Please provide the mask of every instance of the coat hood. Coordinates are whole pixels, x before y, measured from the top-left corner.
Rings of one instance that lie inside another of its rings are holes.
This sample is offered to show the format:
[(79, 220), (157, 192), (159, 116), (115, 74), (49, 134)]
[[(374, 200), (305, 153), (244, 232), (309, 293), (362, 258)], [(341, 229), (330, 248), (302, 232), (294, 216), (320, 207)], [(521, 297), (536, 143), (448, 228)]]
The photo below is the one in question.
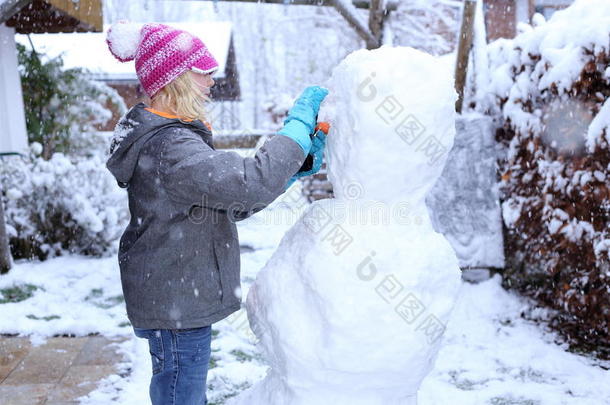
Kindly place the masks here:
[(110, 156), (107, 162), (106, 166), (116, 179), (119, 186), (123, 188), (127, 187), (134, 173), (140, 152), (147, 141), (165, 129), (174, 127), (190, 129), (198, 134), (212, 149), (212, 133), (200, 120), (196, 120), (188, 122), (177, 119), (163, 117), (146, 110), (147, 106), (143, 103), (139, 103), (129, 110), (127, 114), (120, 120), (115, 129), (110, 148)]

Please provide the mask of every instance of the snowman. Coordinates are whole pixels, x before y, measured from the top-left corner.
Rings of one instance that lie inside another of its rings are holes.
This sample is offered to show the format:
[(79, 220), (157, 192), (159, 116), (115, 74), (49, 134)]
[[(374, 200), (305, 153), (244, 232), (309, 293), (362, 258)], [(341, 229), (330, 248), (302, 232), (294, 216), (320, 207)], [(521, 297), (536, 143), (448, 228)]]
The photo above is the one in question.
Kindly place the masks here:
[(258, 275), (247, 296), (248, 316), (270, 368), (265, 378), (229, 403), (233, 405), (368, 405), (417, 404), (417, 392), (425, 376), (431, 371), (461, 283), (458, 259), (448, 241), (433, 229), (425, 203), (425, 196), (440, 175), (453, 143), (456, 95), (450, 70), (440, 59), (411, 48), (385, 46), (376, 50), (360, 50), (349, 55), (335, 69), (326, 86), (331, 91), (319, 116), (331, 123), (326, 152), (328, 173), (336, 198), (314, 202), (283, 238), (277, 250)]

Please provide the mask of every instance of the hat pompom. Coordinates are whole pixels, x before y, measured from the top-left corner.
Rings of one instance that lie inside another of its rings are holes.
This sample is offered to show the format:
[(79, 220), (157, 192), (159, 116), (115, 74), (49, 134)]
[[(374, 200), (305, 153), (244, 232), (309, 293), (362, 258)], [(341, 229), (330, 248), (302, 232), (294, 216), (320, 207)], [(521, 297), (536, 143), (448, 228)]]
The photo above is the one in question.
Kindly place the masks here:
[(140, 41), (140, 33), (143, 25), (122, 20), (112, 25), (108, 31), (106, 41), (109, 47), (110, 51), (119, 61), (124, 62), (130, 61), (135, 58)]

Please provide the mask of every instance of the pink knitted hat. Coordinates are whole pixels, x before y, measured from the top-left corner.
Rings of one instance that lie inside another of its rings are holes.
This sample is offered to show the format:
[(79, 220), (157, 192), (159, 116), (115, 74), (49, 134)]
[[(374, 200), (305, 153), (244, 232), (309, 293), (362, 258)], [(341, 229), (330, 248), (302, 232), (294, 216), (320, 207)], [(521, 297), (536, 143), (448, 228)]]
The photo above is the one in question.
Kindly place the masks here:
[(151, 23), (142, 25), (121, 21), (112, 26), (108, 31), (106, 40), (112, 54), (122, 62), (134, 60), (138, 78), (148, 96), (152, 98), (166, 85), (188, 70), (193, 70), (199, 73), (210, 73), (218, 69), (218, 63), (202, 41), (188, 32), (157, 23)]

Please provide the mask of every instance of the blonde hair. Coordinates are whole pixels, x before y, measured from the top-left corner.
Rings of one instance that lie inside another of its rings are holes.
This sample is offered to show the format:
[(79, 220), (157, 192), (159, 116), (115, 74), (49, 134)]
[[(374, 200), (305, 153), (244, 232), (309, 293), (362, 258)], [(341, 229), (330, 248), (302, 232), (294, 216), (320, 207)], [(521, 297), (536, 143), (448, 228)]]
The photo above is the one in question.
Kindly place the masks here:
[(207, 121), (206, 103), (211, 102), (210, 98), (202, 94), (193, 76), (195, 74), (191, 71), (187, 71), (162, 88), (151, 100), (171, 113), (184, 119), (193, 120), (200, 120), (206, 124)]

